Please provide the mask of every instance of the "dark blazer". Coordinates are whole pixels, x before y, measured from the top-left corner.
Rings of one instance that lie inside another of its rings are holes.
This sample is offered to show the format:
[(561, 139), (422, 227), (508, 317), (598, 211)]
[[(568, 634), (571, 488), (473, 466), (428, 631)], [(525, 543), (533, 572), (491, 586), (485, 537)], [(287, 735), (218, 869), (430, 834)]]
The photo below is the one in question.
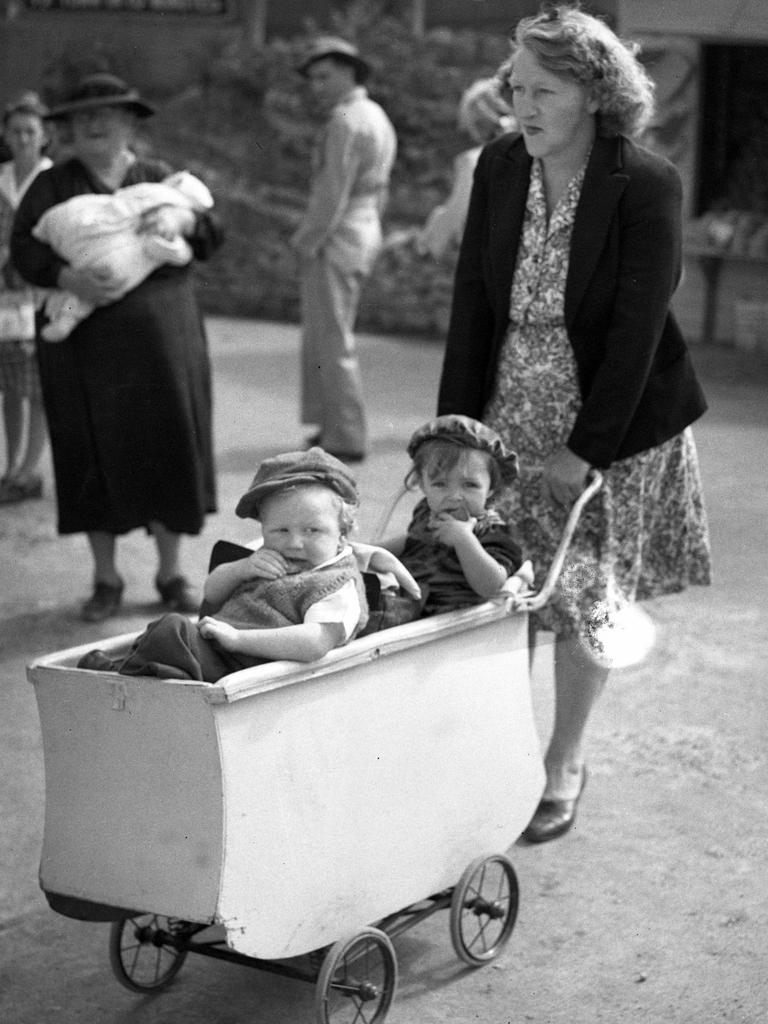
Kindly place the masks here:
[[(588, 162), (573, 229), (565, 298), (565, 325), (574, 353), (583, 403), (567, 443), (576, 454), (598, 468), (667, 441), (700, 416), (707, 408), (685, 342), (668, 305), (681, 275), (681, 178), (671, 163), (623, 138), (597, 137)], [(499, 354), (508, 327), (510, 292), (522, 228), (532, 162), (519, 135), (506, 135), (485, 147), (478, 162), (455, 279), (452, 310), (438, 400), (438, 414), (462, 413), (481, 420), (493, 391)]]

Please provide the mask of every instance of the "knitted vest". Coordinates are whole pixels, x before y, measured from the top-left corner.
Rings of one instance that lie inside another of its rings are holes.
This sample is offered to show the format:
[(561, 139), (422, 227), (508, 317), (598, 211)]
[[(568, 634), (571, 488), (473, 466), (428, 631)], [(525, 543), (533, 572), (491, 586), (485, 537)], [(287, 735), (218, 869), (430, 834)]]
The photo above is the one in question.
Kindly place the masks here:
[(311, 569), (272, 580), (259, 578), (242, 583), (223, 604), (215, 617), (237, 628), (276, 628), (302, 623), (307, 610), (311, 605), (335, 592), (349, 580), (355, 581), (361, 612), (353, 636), (368, 623), (368, 611), (363, 581), (354, 554), (350, 551), (340, 559), (327, 566)]

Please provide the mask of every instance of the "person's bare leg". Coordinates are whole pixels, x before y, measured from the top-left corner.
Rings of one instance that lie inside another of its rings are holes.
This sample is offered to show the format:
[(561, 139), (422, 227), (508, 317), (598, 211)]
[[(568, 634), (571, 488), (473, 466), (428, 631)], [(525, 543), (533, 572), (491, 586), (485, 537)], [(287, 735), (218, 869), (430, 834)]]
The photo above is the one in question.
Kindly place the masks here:
[(94, 582), (103, 583), (113, 586), (119, 585), (123, 582), (117, 571), (115, 562), (116, 546), (116, 537), (112, 534), (100, 531), (88, 532), (88, 539), (94, 562)]
[(150, 529), (154, 538), (158, 555), (157, 581), (162, 584), (167, 583), (180, 575), (180, 566), (179, 562), (181, 538), (180, 534), (172, 532), (159, 522), (151, 522)]
[(87, 534), (94, 562), (94, 587), (92, 595), (82, 606), (81, 617), (86, 622), (100, 622), (117, 613), (122, 600), (124, 584), (116, 569), (115, 561), (116, 539), (114, 535), (101, 531), (94, 531)]
[(606, 683), (609, 670), (594, 660), (584, 649), (576, 636), (557, 638), (554, 651), (555, 707), (553, 730), (545, 758), (547, 777), (545, 799), (572, 799), (578, 796), (581, 787), (584, 762), (584, 735), (591, 712)]
[[(545, 757), (546, 783), (543, 796), (529, 824), (522, 834), (523, 838), (532, 843), (541, 843), (560, 837), (572, 827), (585, 778), (584, 755), (584, 738), (587, 724), (593, 707), (604, 687), (608, 674), (608, 669), (595, 662), (583, 648), (576, 637), (556, 637), (554, 648), (555, 705), (552, 733)], [(535, 650), (536, 635), (534, 630), (531, 634), (531, 653)]]
[(158, 568), (155, 583), (164, 607), (170, 610), (185, 613), (198, 612), (200, 603), (200, 595), (180, 571), (180, 551), (181, 535), (169, 530), (159, 522), (152, 522), (150, 528), (155, 539), (158, 555)]
[(33, 480), (37, 475), (39, 466), (47, 441), (47, 423), (42, 401), (38, 399), (29, 399), (29, 406), (27, 440), (25, 454), (16, 474), (16, 479), (23, 483)]
[(19, 394), (12, 392), (5, 392), (2, 397), (3, 401), (3, 419), (6, 442), (6, 454), (7, 466), (6, 475), (10, 477), (15, 476), (19, 457), (23, 433), (23, 400)]

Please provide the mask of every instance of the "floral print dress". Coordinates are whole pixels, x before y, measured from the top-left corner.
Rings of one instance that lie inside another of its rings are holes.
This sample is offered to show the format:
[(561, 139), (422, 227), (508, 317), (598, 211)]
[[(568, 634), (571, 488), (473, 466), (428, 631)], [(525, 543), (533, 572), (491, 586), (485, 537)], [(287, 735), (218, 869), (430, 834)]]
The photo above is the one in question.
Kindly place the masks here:
[[(565, 327), (564, 299), (571, 235), (585, 168), (573, 178), (548, 222), (540, 162), (534, 160), (518, 257), (511, 291), (510, 322), (500, 358), (495, 391), (483, 418), (520, 457), (520, 480), (499, 509), (506, 520), (516, 524), (525, 557), (532, 559), (538, 582), (543, 581), (563, 532), (568, 512), (543, 497), (540, 486), (544, 461), (566, 443), (581, 404), (576, 365)], [(559, 634), (578, 634), (592, 645), (597, 627), (627, 602), (682, 590), (689, 584), (707, 584), (710, 580), (709, 541), (693, 434), (689, 429), (658, 447), (616, 462), (603, 473), (604, 485), (584, 510), (552, 601), (535, 618), (539, 626)]]

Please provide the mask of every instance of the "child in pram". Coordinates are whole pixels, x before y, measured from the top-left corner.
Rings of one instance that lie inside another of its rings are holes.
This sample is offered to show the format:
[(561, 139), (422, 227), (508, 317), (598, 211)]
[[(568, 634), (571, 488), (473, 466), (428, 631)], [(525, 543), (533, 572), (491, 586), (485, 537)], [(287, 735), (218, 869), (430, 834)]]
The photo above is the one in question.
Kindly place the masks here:
[(419, 602), (390, 591), (383, 594), (378, 628), (404, 621), (414, 618), (481, 603), (497, 593), (505, 583), (507, 591), (522, 590), (533, 582), (531, 563), (524, 560), (511, 528), (496, 511), (493, 504), (517, 477), (517, 456), (506, 448), (497, 434), (479, 421), (460, 415), (446, 415), (428, 422), (413, 434), (406, 449), (413, 463), (404, 483), (407, 489), (419, 488), (425, 496), (415, 508), (405, 535), (385, 542), (385, 546), (398, 557), (422, 589)]
[[(79, 661), (79, 667), (131, 675), (200, 680), (213, 683), (229, 673), (268, 661), (283, 659), (311, 661), (348, 642), (367, 623), (368, 611), (364, 587), (356, 556), (348, 541), (358, 504), (357, 486), (346, 465), (317, 447), (307, 451), (289, 452), (264, 461), (235, 509), (239, 517), (261, 520), (263, 547), (213, 568), (205, 582), (203, 613), (196, 624), (180, 613), (169, 613), (154, 622), (136, 639), (126, 657), (114, 661), (98, 650), (89, 652)], [(395, 564), (389, 553), (365, 546), (365, 560), (388, 570)]]
[[(214, 568), (204, 584), (204, 613), (195, 625), (183, 614), (171, 613), (150, 624), (123, 659), (114, 662), (100, 651), (87, 652), (78, 667), (137, 675), (216, 681), (229, 673), (274, 659), (314, 660), (353, 638), (429, 615), (479, 603), (495, 595), (511, 576), (521, 591), (533, 578), (509, 527), (493, 509), (492, 502), (517, 476), (517, 459), (488, 427), (467, 417), (451, 415), (432, 420), (413, 435), (406, 450), (414, 462), (405, 483), (421, 488), (425, 496), (416, 508), (405, 538), (387, 542), (383, 548), (347, 543), (358, 501), (356, 483), (344, 464), (318, 447), (265, 460), (235, 511), (237, 515), (261, 520), (264, 546), (254, 553)], [(410, 593), (398, 580), (378, 593), (370, 614), (358, 561), (375, 572), (390, 573), (398, 558), (417, 585)], [(304, 535), (300, 545), (295, 540), (299, 523)]]

